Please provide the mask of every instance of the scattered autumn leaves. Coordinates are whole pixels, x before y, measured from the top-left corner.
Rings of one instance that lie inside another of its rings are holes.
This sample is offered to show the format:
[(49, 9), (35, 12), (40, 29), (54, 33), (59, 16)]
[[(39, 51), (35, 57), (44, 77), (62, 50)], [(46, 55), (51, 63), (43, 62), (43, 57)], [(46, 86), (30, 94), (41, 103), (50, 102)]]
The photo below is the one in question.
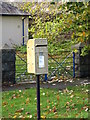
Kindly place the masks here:
[[(41, 118), (72, 118), (70, 117), (77, 118), (81, 117), (83, 118), (87, 118), (88, 116), (89, 107), (88, 104), (88, 89), (87, 85), (83, 86), (77, 87), (79, 86), (77, 86), (73, 88), (69, 89), (67, 88), (63, 90), (64, 91), (58, 90), (46, 89), (40, 88), (41, 102), (40, 101), (41, 113)], [(21, 90), (17, 91), (3, 92), (3, 98), (2, 102), (3, 112), (3, 117), (14, 118), (36, 118), (37, 116), (37, 105), (36, 90), (34, 89), (31, 89), (27, 90)]]
[[(52, 96), (56, 99), (47, 99), (47, 103), (45, 107), (42, 106), (41, 108), (43, 112), (44, 110), (42, 118), (49, 117), (49, 116), (52, 117), (50, 116), (51, 114), (53, 118), (58, 118), (62, 117), (60, 118), (64, 117), (66, 118), (74, 116), (72, 117), (75, 118), (73, 117), (77, 118), (81, 116), (84, 117), (84, 116), (83, 112), (88, 111), (88, 105), (85, 105), (87, 104), (83, 102), (82, 97), (80, 98), (81, 95), (79, 94), (81, 93), (77, 93), (77, 95), (74, 90), (68, 90), (67, 88), (62, 91), (64, 92), (60, 91), (58, 92), (52, 91)], [(46, 96), (47, 98), (47, 94), (46, 92)], [(84, 100), (86, 99), (87, 101), (87, 98), (84, 99)], [(79, 90), (77, 91), (80, 92)], [(82, 108), (87, 108), (85, 109)], [(83, 90), (85, 89), (81, 89)], [(82, 93), (84, 91), (81, 92)], [(79, 114), (78, 112), (79, 110)]]

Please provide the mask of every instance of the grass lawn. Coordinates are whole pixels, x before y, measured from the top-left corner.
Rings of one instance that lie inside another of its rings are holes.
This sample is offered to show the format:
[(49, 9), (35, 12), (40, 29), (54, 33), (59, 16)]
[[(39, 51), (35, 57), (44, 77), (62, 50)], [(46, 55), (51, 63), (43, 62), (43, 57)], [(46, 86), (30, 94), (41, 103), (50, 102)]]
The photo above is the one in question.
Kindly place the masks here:
[[(85, 86), (80, 86), (70, 87), (62, 91), (55, 89), (45, 89), (41, 88), (40, 91), (41, 98), (39, 99), (41, 100), (40, 104), (41, 108), (41, 117), (43, 118), (47, 117), (45, 118), (88, 118), (89, 106), (89, 102), (88, 93), (90, 85), (83, 85)], [(36, 118), (37, 116), (37, 106), (36, 93), (36, 89), (32, 88), (30, 89), (24, 90), (20, 90), (5, 92), (2, 93), (2, 116), (5, 118)]]

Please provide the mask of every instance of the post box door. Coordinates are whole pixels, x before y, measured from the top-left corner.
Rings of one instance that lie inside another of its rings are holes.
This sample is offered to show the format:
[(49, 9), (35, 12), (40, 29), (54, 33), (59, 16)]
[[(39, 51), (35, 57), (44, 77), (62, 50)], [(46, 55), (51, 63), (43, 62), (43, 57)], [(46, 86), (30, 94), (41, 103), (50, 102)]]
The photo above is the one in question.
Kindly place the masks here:
[(48, 72), (48, 53), (47, 46), (45, 47), (36, 47), (35, 57), (36, 63), (36, 67), (37, 65), (36, 70), (36, 74), (47, 74)]

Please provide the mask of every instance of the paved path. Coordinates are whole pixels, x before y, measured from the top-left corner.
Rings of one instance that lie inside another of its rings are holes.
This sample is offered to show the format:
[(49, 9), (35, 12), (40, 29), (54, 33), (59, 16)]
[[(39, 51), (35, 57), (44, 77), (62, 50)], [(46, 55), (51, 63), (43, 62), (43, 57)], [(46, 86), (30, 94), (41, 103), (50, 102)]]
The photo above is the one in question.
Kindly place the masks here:
[[(43, 88), (49, 88), (62, 90), (70, 86), (74, 86), (86, 84), (90, 84), (90, 78), (86, 78), (84, 79), (78, 79), (71, 81), (73, 80), (69, 80), (65, 81), (65, 82), (60, 80), (56, 81), (52, 81), (44, 82), (40, 83), (40, 87)], [(2, 87), (2, 91), (16, 90), (17, 89), (21, 90), (24, 89), (22, 90), (32, 88), (36, 88), (36, 83), (35, 82), (33, 83), (21, 83), (13, 85), (8, 86), (4, 86)]]

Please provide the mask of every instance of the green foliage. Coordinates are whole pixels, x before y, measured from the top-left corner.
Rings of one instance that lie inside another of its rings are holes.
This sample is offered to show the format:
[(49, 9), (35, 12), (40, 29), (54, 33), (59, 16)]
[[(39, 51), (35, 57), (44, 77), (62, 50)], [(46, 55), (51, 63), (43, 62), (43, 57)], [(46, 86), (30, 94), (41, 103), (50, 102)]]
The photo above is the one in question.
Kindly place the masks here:
[(88, 54), (88, 51), (90, 51), (90, 45), (85, 46), (82, 50), (82, 54), (80, 55), (84, 56)]
[[(47, 38), (48, 40), (49, 45), (52, 44), (52, 46), (58, 46), (58, 48), (56, 51), (56, 53), (58, 49), (62, 49), (61, 48), (64, 43), (61, 41), (69, 40), (69, 44), (70, 42), (71, 40), (71, 45), (79, 42), (82, 42), (87, 46), (87, 43), (89, 39), (88, 21), (89, 9), (89, 4), (88, 2), (82, 3), (84, 2), (69, 2), (63, 5), (59, 3), (52, 4), (48, 3), (28, 3), (24, 4), (23, 9), (27, 11), (27, 10), (31, 13), (32, 17), (32, 21), (31, 25), (29, 29), (29, 31), (33, 37), (34, 38)], [(70, 49), (71, 47), (70, 45), (66, 46), (66, 44), (65, 43), (64, 48)], [(53, 50), (54, 51), (52, 47), (49, 50), (50, 54)], [(86, 47), (84, 48), (88, 51), (87, 47)], [(73, 41), (75, 42), (72, 42)]]
[(26, 45), (22, 46), (23, 45), (19, 46), (16, 46), (15, 48), (17, 53), (18, 52), (20, 51), (22, 53), (26, 53), (27, 51), (27, 46)]

